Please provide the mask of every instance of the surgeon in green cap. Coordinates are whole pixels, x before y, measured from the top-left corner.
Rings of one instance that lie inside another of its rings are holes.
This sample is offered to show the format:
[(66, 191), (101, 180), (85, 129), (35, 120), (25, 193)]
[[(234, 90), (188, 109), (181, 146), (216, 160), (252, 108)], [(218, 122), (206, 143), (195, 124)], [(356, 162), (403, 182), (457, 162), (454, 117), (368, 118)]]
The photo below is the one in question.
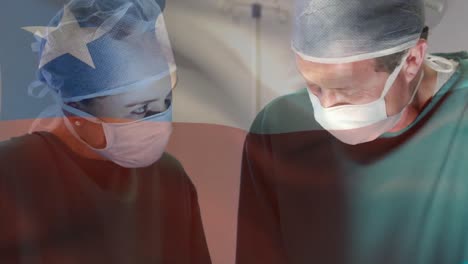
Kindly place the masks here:
[(295, 93), (278, 98), (265, 107), (257, 116), (245, 141), (241, 174), (236, 262), (240, 264), (266, 263), (273, 264), (308, 264), (312, 263), (355, 264), (459, 264), (468, 259), (468, 123), (468, 53), (428, 54), (428, 30), (425, 19), (423, 0), (295, 0), (293, 47), (298, 69), (308, 86)]

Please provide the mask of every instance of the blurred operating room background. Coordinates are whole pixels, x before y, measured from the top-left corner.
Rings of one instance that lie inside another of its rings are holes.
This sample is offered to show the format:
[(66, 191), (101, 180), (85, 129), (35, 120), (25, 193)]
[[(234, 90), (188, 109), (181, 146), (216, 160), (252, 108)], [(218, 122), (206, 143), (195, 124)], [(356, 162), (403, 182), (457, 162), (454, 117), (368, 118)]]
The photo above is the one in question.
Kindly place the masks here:
[[(276, 97), (304, 87), (302, 80), (295, 70), (294, 57), (290, 49), (290, 11), (293, 0), (252, 1), (246, 0), (167, 0), (165, 17), (178, 68), (178, 84), (174, 92), (175, 121), (182, 123), (172, 140), (169, 149), (182, 163), (197, 187), (205, 230), (212, 259), (215, 264), (234, 264), (237, 201), (242, 144), (245, 133), (259, 109)], [(26, 86), (34, 79), (36, 60), (29, 45), (34, 40), (30, 34), (19, 29), (21, 26), (45, 25), (63, 2), (59, 0), (27, 0), (29, 6), (18, 13), (17, 1), (5, 1), (0, 11), (0, 32), (5, 32), (13, 27), (18, 29), (8, 37), (11, 41), (2, 41), (0, 53), (0, 117), (3, 121), (34, 118), (52, 101), (50, 97), (40, 100), (28, 97)], [(468, 0), (449, 0), (445, 15), (439, 25), (430, 32), (430, 52), (448, 52), (468, 49), (468, 36), (465, 32), (468, 24)], [(22, 25), (21, 17), (29, 17), (28, 25)], [(208, 134), (203, 124), (213, 126)], [(206, 145), (216, 146), (211, 148)]]

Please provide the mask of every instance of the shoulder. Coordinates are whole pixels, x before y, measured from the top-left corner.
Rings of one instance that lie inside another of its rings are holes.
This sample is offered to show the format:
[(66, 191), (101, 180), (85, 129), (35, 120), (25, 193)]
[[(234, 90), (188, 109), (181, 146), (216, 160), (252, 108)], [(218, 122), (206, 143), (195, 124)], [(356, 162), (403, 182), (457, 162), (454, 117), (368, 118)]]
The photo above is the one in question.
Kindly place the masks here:
[(459, 62), (467, 63), (468, 61), (468, 52), (466, 51), (459, 51), (461, 52), (445, 53), (435, 53), (434, 55), (440, 56), (445, 58), (450, 59), (456, 60)]
[(180, 161), (170, 154), (166, 152), (164, 152), (160, 159), (154, 164), (159, 168), (159, 170), (165, 171), (169, 171), (173, 173), (181, 174), (185, 174), (185, 171)]
[(2, 187), (9, 189), (6, 186), (16, 185), (16, 192), (24, 192), (28, 193), (33, 192), (39, 187), (47, 184), (46, 176), (51, 178), (59, 163), (57, 156), (53, 153), (52, 148), (48, 142), (39, 134), (34, 133), (10, 139), (6, 141), (0, 142), (0, 185), (6, 185)]
[(468, 90), (468, 52), (464, 51), (460, 52), (450, 53), (436, 53), (435, 55), (443, 57), (447, 59), (453, 60), (459, 63), (458, 67), (452, 79), (456, 80), (456, 82), (452, 85), (451, 89), (452, 91), (457, 90)]
[(175, 185), (183, 188), (187, 188), (187, 191), (191, 192), (195, 192), (195, 187), (191, 179), (178, 159), (172, 155), (166, 152), (164, 152), (159, 161), (155, 163), (161, 176), (163, 182), (167, 184)]
[(12, 138), (6, 141), (0, 142), (0, 163), (6, 165), (24, 164), (28, 161), (44, 158), (47, 150), (46, 141), (39, 136), (39, 135), (35, 133), (33, 134), (29, 134), (18, 137)]
[[(50, 179), (50, 171), (53, 170), (53, 163), (50, 158), (46, 141), (37, 134), (29, 134), (0, 142), (0, 201), (8, 201), (8, 203), (0, 203), (0, 211), (5, 212), (5, 216), (4, 223), (13, 223), (26, 219), (31, 222), (38, 217), (31, 208), (38, 208), (48, 203), (43, 203), (45, 197), (49, 194), (54, 194), (56, 190), (51, 189)], [(0, 246), (5, 243), (10, 243), (16, 239), (18, 230), (12, 225), (0, 225), (0, 233), (7, 234), (0, 239)], [(14, 227), (4, 231), (5, 226)], [(17, 212), (23, 212), (18, 215)]]
[(467, 104), (468, 100), (468, 52), (458, 52), (456, 53), (439, 53), (434, 55), (458, 62), (457, 68), (452, 76), (446, 82), (439, 91), (434, 97), (436, 98), (440, 97), (444, 97), (444, 99), (441, 103), (446, 107), (453, 109), (464, 109)]
[(462, 51), (463, 52), (447, 53), (436, 53), (435, 55), (459, 62), (458, 66), (455, 72), (451, 77), (434, 97), (434, 102), (437, 104), (435, 108), (437, 122), (433, 124), (441, 131), (448, 131), (453, 138), (454, 142), (460, 143), (464, 146), (468, 138), (466, 133), (464, 132), (468, 130), (468, 52)]
[(461, 53), (457, 53), (457, 57), (456, 57), (459, 63), (460, 63), (458, 71), (460, 75), (460, 78), (457, 86), (464, 89), (468, 91), (468, 54), (467, 52), (463, 52)]
[(308, 93), (306, 89), (303, 89), (299, 91), (288, 95), (282, 96), (274, 100), (265, 107), (257, 116), (250, 130), (251, 133), (258, 134), (274, 134), (294, 132), (307, 131), (316, 129), (320, 129), (313, 116), (313, 110)]

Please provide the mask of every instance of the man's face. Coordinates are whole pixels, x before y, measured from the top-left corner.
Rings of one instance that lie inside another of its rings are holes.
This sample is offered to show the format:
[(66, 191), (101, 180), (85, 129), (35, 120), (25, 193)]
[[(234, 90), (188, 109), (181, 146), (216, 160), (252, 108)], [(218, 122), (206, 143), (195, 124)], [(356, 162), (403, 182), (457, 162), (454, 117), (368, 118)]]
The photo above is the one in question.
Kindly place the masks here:
[[(318, 97), (322, 106), (326, 108), (343, 105), (356, 105), (370, 103), (379, 99), (382, 94), (386, 82), (390, 74), (386, 72), (377, 72), (375, 69), (375, 60), (371, 59), (357, 62), (338, 64), (325, 64), (306, 61), (296, 55), (297, 68), (306, 81), (309, 90)], [(385, 98), (387, 106), (387, 114), (392, 115), (398, 113), (409, 99), (403, 89), (405, 86), (401, 77), (397, 79)]]

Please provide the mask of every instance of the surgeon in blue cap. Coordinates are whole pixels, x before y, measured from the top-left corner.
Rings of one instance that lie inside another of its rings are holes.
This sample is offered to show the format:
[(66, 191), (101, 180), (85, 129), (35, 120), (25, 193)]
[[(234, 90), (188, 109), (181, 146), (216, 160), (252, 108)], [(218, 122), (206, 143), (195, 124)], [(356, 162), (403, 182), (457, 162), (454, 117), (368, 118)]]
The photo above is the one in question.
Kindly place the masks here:
[(47, 27), (27, 27), (23, 29), (34, 33), (38, 41), (33, 47), (39, 52), (38, 80), (29, 87), (30, 94), (40, 97), (50, 94), (55, 100), (55, 104), (46, 109), (34, 123), (31, 133), (0, 143), (0, 234), (0, 263), (193, 263), (211, 263), (201, 220), (196, 189), (179, 162), (165, 151), (172, 129), (172, 93), (176, 80), (176, 69), (160, 6), (154, 0), (73, 0), (62, 9)]
[(304, 77), (307, 87), (295, 93), (278, 98), (265, 107), (257, 116), (245, 141), (241, 174), (237, 245), (237, 263), (303, 264), (316, 263), (357, 264), (386, 263), (413, 264), (464, 263), (468, 258), (468, 184), (466, 155), (468, 143), (468, 54), (464, 52), (448, 54), (428, 54), (428, 31), (425, 18), (425, 3), (421, 0), (295, 0), (294, 31), (291, 44), (299, 73)]

